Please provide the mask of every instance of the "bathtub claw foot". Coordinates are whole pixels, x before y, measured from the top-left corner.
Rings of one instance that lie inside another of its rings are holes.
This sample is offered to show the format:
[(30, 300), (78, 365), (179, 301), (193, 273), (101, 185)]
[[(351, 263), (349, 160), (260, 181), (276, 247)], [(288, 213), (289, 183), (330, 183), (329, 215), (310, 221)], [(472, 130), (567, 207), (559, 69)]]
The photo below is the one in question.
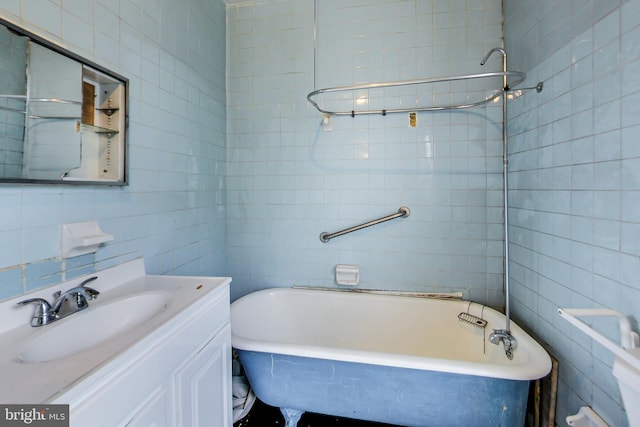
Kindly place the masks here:
[(290, 408), (280, 408), (280, 410), (283, 415), (285, 419), (285, 427), (296, 427), (300, 419), (304, 412), (305, 411), (301, 410)]

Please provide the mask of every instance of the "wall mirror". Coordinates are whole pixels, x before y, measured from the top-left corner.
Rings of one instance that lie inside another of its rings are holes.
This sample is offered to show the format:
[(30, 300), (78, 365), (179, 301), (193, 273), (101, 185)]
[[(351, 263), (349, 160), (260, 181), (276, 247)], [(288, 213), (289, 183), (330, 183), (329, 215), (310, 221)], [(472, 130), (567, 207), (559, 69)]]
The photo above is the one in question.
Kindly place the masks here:
[(0, 121), (0, 183), (37, 183), (126, 185), (127, 79), (56, 45), (7, 21), (0, 19)]

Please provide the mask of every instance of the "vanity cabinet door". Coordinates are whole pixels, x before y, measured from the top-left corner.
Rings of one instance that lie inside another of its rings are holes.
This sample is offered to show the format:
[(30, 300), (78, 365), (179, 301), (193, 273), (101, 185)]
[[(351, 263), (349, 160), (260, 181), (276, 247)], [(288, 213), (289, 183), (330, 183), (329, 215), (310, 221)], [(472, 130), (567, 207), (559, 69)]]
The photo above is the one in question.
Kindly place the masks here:
[(155, 390), (133, 417), (126, 425), (126, 427), (173, 427), (171, 420), (171, 396), (165, 384)]
[(231, 342), (230, 325), (227, 324), (215, 337), (204, 345), (195, 355), (176, 371), (175, 376), (177, 425), (185, 427), (232, 427), (231, 396)]

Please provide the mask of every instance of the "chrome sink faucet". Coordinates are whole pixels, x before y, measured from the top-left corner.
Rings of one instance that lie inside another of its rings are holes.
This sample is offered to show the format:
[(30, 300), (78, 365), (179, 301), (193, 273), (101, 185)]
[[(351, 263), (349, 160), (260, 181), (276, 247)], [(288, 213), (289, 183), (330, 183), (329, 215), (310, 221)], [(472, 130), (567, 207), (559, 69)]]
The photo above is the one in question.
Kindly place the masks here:
[(96, 298), (101, 292), (84, 285), (98, 278), (95, 276), (85, 280), (79, 285), (63, 292), (59, 291), (54, 294), (55, 299), (52, 305), (43, 298), (32, 298), (21, 301), (16, 304), (21, 305), (26, 305), (32, 303), (36, 304), (35, 310), (31, 320), (31, 326), (35, 327), (45, 325), (53, 322), (88, 307), (88, 301)]

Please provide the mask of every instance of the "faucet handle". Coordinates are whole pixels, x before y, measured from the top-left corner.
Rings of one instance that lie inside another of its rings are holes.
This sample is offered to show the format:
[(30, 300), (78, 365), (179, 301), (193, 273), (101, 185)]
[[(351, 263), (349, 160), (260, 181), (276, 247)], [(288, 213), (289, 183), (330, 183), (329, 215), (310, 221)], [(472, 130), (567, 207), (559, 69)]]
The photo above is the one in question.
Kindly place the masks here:
[(32, 303), (36, 304), (33, 316), (32, 315), (31, 325), (35, 327), (36, 326), (41, 326), (49, 323), (56, 318), (53, 313), (49, 302), (44, 299), (40, 298), (31, 298), (24, 300), (20, 301), (16, 304), (21, 305), (26, 305)]
[(92, 300), (96, 299), (100, 292), (95, 289), (86, 286), (86, 284), (96, 280), (99, 276), (94, 276), (85, 280), (78, 285), (77, 290), (79, 299), (81, 295), (86, 299)]
[[(97, 277), (99, 276), (93, 276), (81, 282), (78, 286), (79, 287), (85, 287), (85, 285), (99, 278)], [(90, 289), (89, 287), (88, 289)]]
[[(84, 297), (92, 300), (96, 298), (100, 293), (100, 292), (92, 288), (85, 287), (86, 284), (97, 279), (99, 276), (93, 276), (83, 281), (77, 286), (66, 291), (65, 294), (71, 293), (75, 293)], [(57, 299), (61, 297), (63, 291), (59, 290), (52, 295)]]
[(100, 292), (97, 290), (86, 286), (86, 284), (91, 282), (97, 279), (97, 276), (93, 276), (83, 281), (77, 286), (67, 291), (67, 293), (71, 293), (75, 294), (76, 304), (78, 308), (86, 308), (88, 305), (88, 301), (96, 299)]
[(79, 305), (80, 304), (80, 300), (83, 298), (86, 304), (86, 300), (92, 300), (96, 299), (100, 292), (92, 288), (79, 286), (73, 290), (76, 292), (76, 296), (78, 300)]

